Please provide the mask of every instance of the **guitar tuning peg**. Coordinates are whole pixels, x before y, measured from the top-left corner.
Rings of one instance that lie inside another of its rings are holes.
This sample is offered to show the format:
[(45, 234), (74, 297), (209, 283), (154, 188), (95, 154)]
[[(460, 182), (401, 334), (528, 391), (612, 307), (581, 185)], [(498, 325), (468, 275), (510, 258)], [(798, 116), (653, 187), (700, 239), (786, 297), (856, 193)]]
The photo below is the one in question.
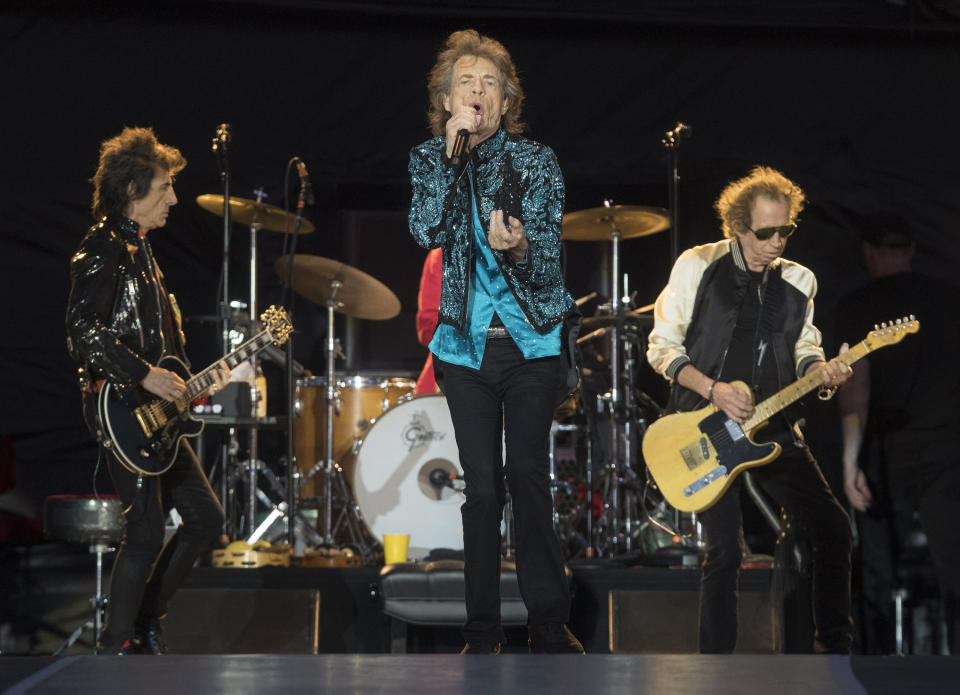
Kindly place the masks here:
[(915, 317), (916, 316), (912, 314), (910, 315), (909, 316), (909, 320), (912, 321), (916, 320)]
[(875, 331), (879, 331), (880, 330), (880, 326), (879, 325), (875, 323), (874, 325), (874, 329)]
[(887, 328), (887, 324), (886, 322), (882, 322), (880, 325), (881, 329), (885, 329)]
[(895, 323), (898, 325), (900, 325), (902, 322), (903, 324), (903, 319), (898, 318)]

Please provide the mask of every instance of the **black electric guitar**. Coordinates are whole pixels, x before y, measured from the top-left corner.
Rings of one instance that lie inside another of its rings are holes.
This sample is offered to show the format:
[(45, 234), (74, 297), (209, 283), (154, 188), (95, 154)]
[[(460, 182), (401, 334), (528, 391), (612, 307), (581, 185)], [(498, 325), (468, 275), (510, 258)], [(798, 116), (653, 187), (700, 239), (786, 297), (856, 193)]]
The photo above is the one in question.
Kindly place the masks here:
[[(742, 471), (772, 462), (781, 452), (780, 444), (773, 442), (757, 444), (754, 440), (755, 433), (769, 422), (771, 417), (822, 383), (819, 373), (815, 372), (800, 379), (755, 406), (752, 416), (741, 425), (727, 417), (725, 413), (712, 404), (695, 411), (670, 414), (657, 420), (648, 428), (641, 445), (647, 468), (667, 502), (682, 512), (700, 512), (714, 505)], [(919, 331), (919, 322), (911, 317), (874, 329), (862, 341), (838, 357), (848, 366), (876, 349), (897, 343), (907, 335)], [(750, 394), (749, 386), (736, 380), (730, 384)]]
[[(184, 363), (176, 357), (166, 356), (160, 359), (157, 366), (176, 373), (186, 382), (186, 392), (174, 401), (162, 400), (137, 385), (135, 394), (125, 394), (125, 400), (121, 399), (115, 386), (107, 381), (98, 395), (97, 414), (106, 445), (129, 471), (139, 474), (154, 476), (166, 472), (175, 460), (181, 440), (185, 437), (195, 437), (202, 431), (204, 424), (190, 413), (190, 403), (216, 382), (215, 375), (217, 365), (223, 362), (231, 370), (271, 343), (282, 345), (292, 330), (292, 326), (284, 310), (272, 306), (260, 316), (265, 329), (230, 353), (196, 375), (191, 376)], [(131, 407), (126, 404), (129, 395), (143, 404)]]

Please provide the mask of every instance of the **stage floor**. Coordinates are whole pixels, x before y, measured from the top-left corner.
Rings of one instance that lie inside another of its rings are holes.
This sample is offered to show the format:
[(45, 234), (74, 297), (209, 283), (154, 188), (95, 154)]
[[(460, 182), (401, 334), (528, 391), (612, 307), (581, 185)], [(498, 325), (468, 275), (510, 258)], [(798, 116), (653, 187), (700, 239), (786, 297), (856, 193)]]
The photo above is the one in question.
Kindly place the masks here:
[(541, 656), (515, 655), (470, 658), (450, 655), (188, 655), (109, 657), (75, 656), (56, 658), (0, 656), (0, 686), (4, 695), (128, 692), (146, 695), (175, 692), (195, 694), (296, 693), (405, 693), (479, 695), (531, 695), (542, 693), (632, 694), (637, 693), (681, 693), (685, 695), (851, 694), (898, 695), (909, 692), (927, 695), (955, 693), (960, 689), (960, 659), (948, 657), (854, 657), (795, 655), (636, 655)]

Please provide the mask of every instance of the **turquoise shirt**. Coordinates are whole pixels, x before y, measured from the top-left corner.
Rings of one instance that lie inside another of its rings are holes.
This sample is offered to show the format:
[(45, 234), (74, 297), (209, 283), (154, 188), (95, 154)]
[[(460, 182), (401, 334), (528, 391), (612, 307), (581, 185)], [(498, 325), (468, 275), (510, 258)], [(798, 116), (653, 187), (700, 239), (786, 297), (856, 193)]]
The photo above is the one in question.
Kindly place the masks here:
[[(446, 323), (439, 323), (428, 348), (442, 361), (476, 369), (481, 365), (487, 338), (487, 331), (494, 314), (497, 313), (508, 332), (520, 349), (525, 359), (560, 355), (562, 322), (545, 334), (538, 333), (528, 322), (502, 275), (479, 218), (475, 196), (471, 194), (473, 222), (474, 267), (468, 290), (467, 321), (468, 336)], [(470, 184), (473, 189), (473, 170), (470, 162)]]

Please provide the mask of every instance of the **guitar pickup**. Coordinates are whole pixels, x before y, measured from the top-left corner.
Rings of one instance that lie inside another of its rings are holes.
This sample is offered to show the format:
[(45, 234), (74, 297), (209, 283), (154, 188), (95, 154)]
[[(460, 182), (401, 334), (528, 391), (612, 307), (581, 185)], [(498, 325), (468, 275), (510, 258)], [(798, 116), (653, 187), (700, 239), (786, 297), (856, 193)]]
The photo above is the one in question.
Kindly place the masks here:
[(682, 490), (685, 497), (690, 497), (718, 479), (727, 475), (727, 469), (724, 465), (719, 465), (703, 476), (699, 478)]

